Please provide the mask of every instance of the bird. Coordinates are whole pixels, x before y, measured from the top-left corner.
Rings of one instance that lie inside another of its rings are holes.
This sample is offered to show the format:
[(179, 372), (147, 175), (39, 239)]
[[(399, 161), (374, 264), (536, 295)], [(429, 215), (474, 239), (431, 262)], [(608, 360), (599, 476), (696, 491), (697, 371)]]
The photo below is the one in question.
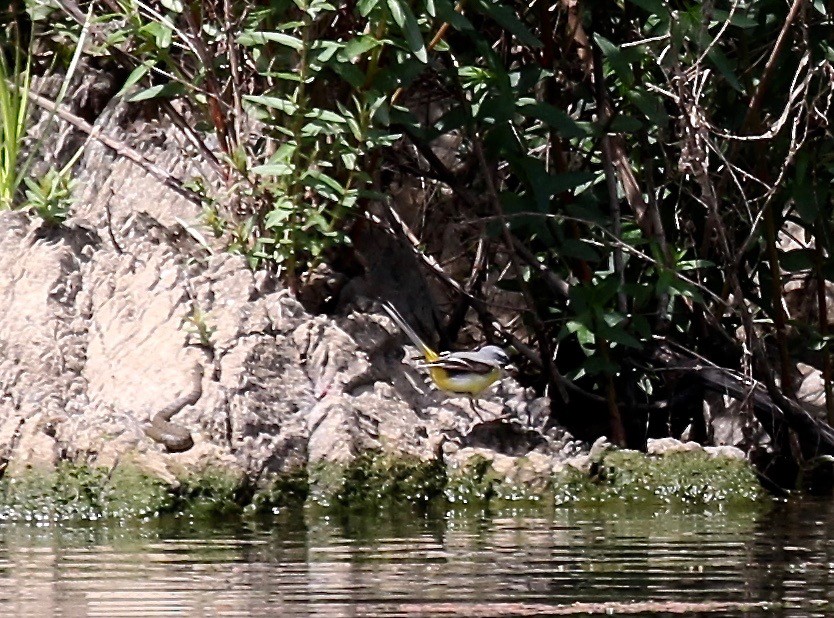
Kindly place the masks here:
[(426, 359), (420, 366), (428, 370), (430, 378), (439, 389), (450, 394), (470, 396), (470, 403), (474, 406), (471, 398), (477, 397), (499, 379), (510, 364), (510, 358), (501, 347), (494, 345), (486, 345), (474, 351), (448, 352), (438, 352), (425, 343), (391, 303), (386, 302), (381, 305), (391, 318), (408, 337)]

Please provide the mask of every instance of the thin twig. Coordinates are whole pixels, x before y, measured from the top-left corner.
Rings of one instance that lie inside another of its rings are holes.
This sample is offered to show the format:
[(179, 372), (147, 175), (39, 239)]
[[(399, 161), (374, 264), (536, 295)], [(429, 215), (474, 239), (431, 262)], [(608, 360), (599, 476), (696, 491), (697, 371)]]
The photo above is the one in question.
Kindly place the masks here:
[(53, 112), (62, 119), (112, 150), (140, 167), (149, 174), (187, 199), (196, 203), (201, 203), (201, 198), (197, 193), (186, 188), (183, 182), (155, 164), (138, 152), (125, 144), (101, 132), (101, 127), (92, 125), (83, 119), (70, 112), (37, 93), (30, 91), (28, 95), (32, 102), (48, 111)]

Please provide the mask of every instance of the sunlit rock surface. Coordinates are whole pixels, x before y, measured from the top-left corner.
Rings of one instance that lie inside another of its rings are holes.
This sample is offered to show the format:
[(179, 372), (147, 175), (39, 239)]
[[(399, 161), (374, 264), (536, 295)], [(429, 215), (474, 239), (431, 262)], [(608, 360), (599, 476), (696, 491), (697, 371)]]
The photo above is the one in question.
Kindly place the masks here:
[[(474, 410), (467, 399), (449, 398), (429, 387), (411, 359), (403, 360), (403, 336), (388, 317), (373, 310), (376, 287), (408, 285), (396, 249), (370, 234), (364, 241), (366, 252), (385, 252), (364, 277), (349, 282), (337, 315), (313, 315), (267, 271), (251, 271), (243, 257), (226, 253), (200, 232), (200, 208), (151, 174), (93, 140), (79, 164), (78, 201), (66, 225), (51, 229), (23, 212), (0, 212), (0, 456), (6, 501), (49, 495), (89, 498), (102, 513), (114, 494), (130, 492), (146, 505), (138, 511), (171, 507), (170, 494), (198, 499), (212, 494), (240, 504), (278, 504), (290, 494), (327, 503), (349, 497), (403, 493), (420, 500), (449, 482), (447, 497), (454, 500), (456, 488), (480, 487), (509, 498), (538, 496), (566, 466), (578, 471), (589, 449), (561, 428), (546, 426), (549, 404), (508, 378), (492, 389)], [(204, 172), (191, 148), (176, 129), (132, 117), (122, 103), (107, 106), (96, 125), (114, 137), (134, 135), (144, 145), (143, 154), (158, 168), (183, 179)], [(195, 445), (183, 453), (170, 453), (143, 431), (152, 415), (188, 391), (196, 365), (204, 367), (199, 400), (177, 412), (172, 421), (190, 430)]]
[[(423, 374), (403, 358), (402, 336), (387, 316), (354, 312), (341, 316), (312, 316), (267, 273), (250, 271), (242, 257), (205, 251), (198, 242), (143, 215), (123, 224), (114, 244), (109, 232), (77, 219), (60, 230), (48, 230), (20, 213), (1, 213), (0, 218), (0, 265), (8, 275), (0, 284), (3, 309), (0, 321), (0, 377), (3, 387), (1, 434), (9, 476), (34, 468), (48, 473), (60, 460), (116, 469), (125, 458), (150, 476), (175, 486), (187, 477), (215, 467), (229, 471), (252, 485), (322, 464), (348, 465), (366, 450), (428, 462), (444, 456), (453, 468), (463, 464), (461, 453), (495, 452), (497, 462), (529, 455), (544, 460), (537, 468), (546, 478), (550, 461), (581, 450), (581, 445), (557, 428), (541, 434), (548, 406), (507, 378), (473, 409), (468, 400), (443, 396), (425, 383)], [(190, 388), (189, 379), (195, 363), (204, 366), (201, 398), (172, 419), (192, 431), (195, 447), (183, 453), (171, 454), (145, 434), (143, 427), (156, 412)], [(195, 317), (202, 321), (203, 342)]]

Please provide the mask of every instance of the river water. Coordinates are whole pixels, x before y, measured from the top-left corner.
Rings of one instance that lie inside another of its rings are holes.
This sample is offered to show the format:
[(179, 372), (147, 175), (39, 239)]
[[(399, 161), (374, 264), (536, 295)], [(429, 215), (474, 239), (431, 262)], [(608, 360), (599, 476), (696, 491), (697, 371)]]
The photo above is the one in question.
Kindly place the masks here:
[(569, 614), (718, 615), (834, 616), (834, 504), (830, 501), (806, 499), (743, 510), (714, 508), (656, 509), (619, 506), (542, 510), (454, 511), (428, 516), (407, 512), (326, 517), (299, 510), (281, 514), (270, 520), (226, 522), (176, 518), (138, 522), (88, 522), (50, 525), (0, 524), (0, 616), (467, 616), (533, 616)]

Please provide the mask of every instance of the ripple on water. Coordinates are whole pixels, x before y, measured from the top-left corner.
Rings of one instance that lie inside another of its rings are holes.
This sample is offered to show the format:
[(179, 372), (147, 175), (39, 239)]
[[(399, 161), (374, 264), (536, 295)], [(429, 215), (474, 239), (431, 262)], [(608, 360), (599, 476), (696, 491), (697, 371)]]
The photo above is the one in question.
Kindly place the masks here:
[(0, 525), (0, 615), (28, 616), (395, 616), (434, 615), (480, 616), (579, 613), (701, 613), (745, 615), (767, 609), (795, 615), (833, 615), (834, 581), (833, 505), (801, 502), (776, 506), (774, 512), (734, 512), (711, 511), (659, 512), (626, 509), (558, 509), (549, 517), (519, 511), (467, 517), (456, 512), (435, 520), (413, 516), (279, 520), (269, 523), (226, 525), (173, 521), (138, 524), (64, 524), (52, 527)]

